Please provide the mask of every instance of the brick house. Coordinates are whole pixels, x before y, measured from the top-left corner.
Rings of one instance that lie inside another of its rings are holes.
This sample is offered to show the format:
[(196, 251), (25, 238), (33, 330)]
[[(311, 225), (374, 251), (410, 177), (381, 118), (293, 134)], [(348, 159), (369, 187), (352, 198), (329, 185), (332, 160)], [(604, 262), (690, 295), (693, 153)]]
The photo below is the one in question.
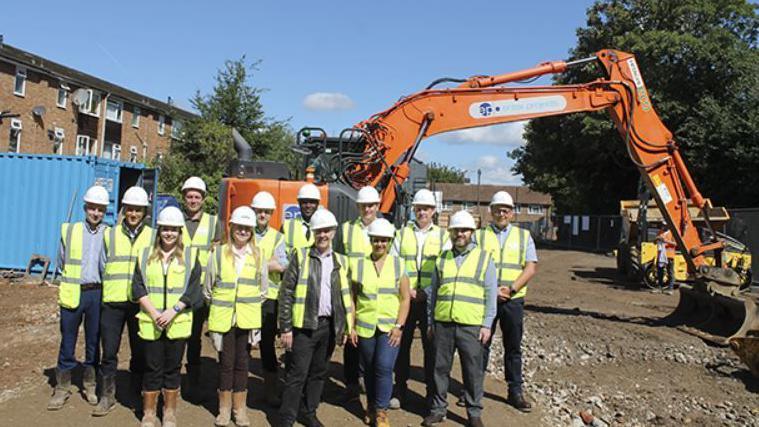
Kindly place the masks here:
[(0, 150), (23, 153), (44, 153), (68, 155), (92, 155), (125, 161), (142, 162), (160, 157), (167, 152), (172, 139), (180, 135), (182, 123), (195, 115), (180, 109), (170, 103), (165, 103), (3, 43), (0, 35), (0, 111), (6, 116), (0, 122)]

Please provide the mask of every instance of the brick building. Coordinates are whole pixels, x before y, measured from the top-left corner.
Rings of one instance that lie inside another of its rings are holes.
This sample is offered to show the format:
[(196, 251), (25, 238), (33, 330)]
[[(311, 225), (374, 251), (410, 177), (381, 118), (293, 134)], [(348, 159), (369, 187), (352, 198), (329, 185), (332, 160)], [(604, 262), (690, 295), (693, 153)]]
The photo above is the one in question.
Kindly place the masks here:
[(68, 155), (93, 155), (125, 161), (144, 162), (161, 156), (167, 152), (172, 139), (180, 135), (182, 122), (194, 117), (192, 113), (182, 110), (171, 104), (159, 101), (3, 43), (0, 35), (0, 110), (5, 116), (0, 123), (0, 150), (23, 153), (46, 153)]

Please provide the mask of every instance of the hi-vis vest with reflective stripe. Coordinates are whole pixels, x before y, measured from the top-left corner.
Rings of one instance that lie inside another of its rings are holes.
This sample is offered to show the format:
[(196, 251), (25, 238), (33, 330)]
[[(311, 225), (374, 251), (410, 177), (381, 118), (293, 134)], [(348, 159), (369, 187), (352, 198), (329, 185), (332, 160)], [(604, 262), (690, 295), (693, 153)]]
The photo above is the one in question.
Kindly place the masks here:
[[(295, 299), (292, 308), (292, 323), (293, 327), (302, 328), (304, 323), (306, 298), (308, 291), (308, 281), (310, 270), (311, 257), (309, 255), (310, 248), (300, 248), (295, 251), (300, 273), (298, 279), (295, 289)], [(353, 307), (348, 274), (349, 264), (346, 256), (332, 252), (340, 265), (339, 272), (339, 277), (342, 300), (346, 315), (346, 322), (347, 332), (351, 332), (353, 327), (353, 323), (352, 319)], [(313, 297), (318, 298), (319, 294)], [(336, 308), (337, 307), (333, 307), (333, 312)]]
[[(512, 285), (516, 279), (522, 272), (526, 263), (526, 252), (529, 239), (529, 231), (515, 226), (511, 224), (503, 246), (501, 247), (497, 236), (490, 226), (477, 231), (477, 242), (479, 247), (489, 252), (493, 258), (497, 270), (498, 284), (499, 287)], [(512, 298), (521, 298), (525, 296), (527, 291), (527, 286), (523, 286)]]
[[(64, 223), (61, 227), (61, 237), (64, 247), (64, 267), (62, 272), (59, 290), (59, 297), (58, 301), (60, 306), (69, 309), (75, 309), (79, 306), (81, 290), (81, 272), (83, 252), (83, 242), (85, 230), (85, 225), (82, 221), (75, 223)], [(108, 233), (110, 227), (105, 227), (104, 234)]]
[(417, 241), (413, 223), (410, 223), (399, 231), (400, 247), (399, 255), (405, 264), (406, 270), (410, 280), (410, 289), (420, 288), (423, 289), (427, 287), (431, 284), (431, 279), (435, 266), (436, 261), (441, 252), (446, 238), (445, 234), (445, 230), (435, 225), (431, 225), (424, 243), (422, 253), (421, 266), (417, 266)]
[(131, 284), (136, 262), (143, 249), (150, 247), (155, 237), (153, 228), (144, 225), (137, 237), (133, 243), (122, 229), (123, 225), (112, 227), (104, 236), (107, 254), (103, 282), (103, 302), (125, 302), (131, 300)]
[(222, 334), (227, 332), (233, 327), (233, 317), (235, 317), (235, 325), (241, 329), (257, 329), (261, 327), (261, 308), (263, 300), (258, 272), (257, 261), (252, 254), (246, 255), (243, 267), (239, 276), (237, 274), (233, 256), (230, 255), (231, 248), (226, 244), (214, 250), (213, 261), (215, 274), (208, 320), (208, 330)]
[(286, 245), (288, 250), (304, 248), (310, 247), (314, 242), (314, 237), (312, 232), (307, 240), (303, 228), (304, 220), (300, 217), (292, 219), (288, 219), (284, 221), (282, 230), (284, 235)]
[(216, 232), (216, 224), (218, 220), (216, 215), (207, 214), (203, 212), (194, 235), (190, 238), (189, 232), (186, 226), (182, 228), (183, 240), (185, 247), (189, 246), (197, 249), (198, 255), (198, 261), (201, 266), (201, 283), (205, 283), (205, 276), (210, 249)]
[(461, 266), (457, 268), (452, 249), (443, 252), (438, 261), (439, 285), (434, 310), (434, 320), (444, 322), (453, 322), (465, 325), (483, 325), (486, 306), (484, 282), (485, 274), (490, 257), (489, 253), (475, 246), (471, 251), (466, 254)]
[[(276, 248), (282, 243), (284, 236), (280, 232), (268, 226), (266, 232), (260, 239), (256, 236), (257, 240), (256, 243), (262, 254), (262, 262), (268, 262), (272, 257)], [(266, 298), (268, 299), (277, 300), (279, 292), (279, 288), (281, 280), (281, 273), (275, 272), (270, 272), (268, 276), (268, 288)]]
[(359, 284), (359, 290), (356, 303), (356, 330), (359, 337), (370, 338), (375, 335), (375, 329), (385, 332), (390, 331), (396, 323), (400, 305), (400, 291), (399, 284), (402, 270), (400, 258), (388, 254), (385, 260), (381, 271), (378, 275), (370, 256), (351, 260), (351, 280)]
[(342, 224), (342, 241), (346, 256), (350, 258), (361, 258), (371, 254), (372, 250), (371, 242), (362, 228), (361, 218), (360, 217), (353, 221), (347, 221)]
[[(139, 262), (144, 284), (151, 302), (159, 312), (173, 308), (179, 301), (181, 297), (186, 291), (189, 284), (190, 275), (197, 257), (196, 249), (185, 247), (182, 265), (173, 257), (168, 267), (165, 281), (162, 261), (158, 259), (148, 261), (153, 248), (147, 247), (142, 252)], [(166, 331), (168, 338), (173, 340), (186, 338), (191, 336), (193, 315), (191, 307), (187, 307), (176, 315)], [(163, 331), (156, 326), (149, 314), (142, 310), (137, 314), (140, 338), (149, 341), (154, 341), (160, 338)]]

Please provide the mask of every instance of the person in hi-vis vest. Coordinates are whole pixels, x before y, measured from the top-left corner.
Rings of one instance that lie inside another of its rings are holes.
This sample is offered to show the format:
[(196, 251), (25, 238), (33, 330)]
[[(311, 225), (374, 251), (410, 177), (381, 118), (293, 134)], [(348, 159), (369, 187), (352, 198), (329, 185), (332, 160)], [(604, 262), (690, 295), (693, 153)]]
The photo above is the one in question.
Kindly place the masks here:
[(171, 206), (163, 209), (157, 217), (157, 238), (151, 247), (144, 248), (140, 255), (131, 284), (133, 298), (138, 301), (141, 309), (137, 316), (139, 327), (139, 337), (143, 343), (146, 367), (142, 386), (143, 410), (142, 427), (154, 427), (158, 425), (157, 408), (159, 394), (163, 394), (162, 426), (167, 427), (177, 427), (176, 412), (180, 386), (180, 374), (185, 344), (192, 331), (193, 308), (202, 303), (200, 285), (201, 269), (196, 248), (184, 245), (182, 231), (185, 224), (184, 214), (178, 208)]
[(314, 239), (310, 225), (310, 221), (312, 216), (319, 207), (321, 200), (321, 196), (319, 188), (315, 185), (311, 183), (307, 183), (300, 188), (297, 194), (297, 198), (300, 210), (300, 216), (293, 218), (289, 218), (284, 220), (280, 231), (283, 233), (288, 252), (293, 249), (310, 247), (314, 243)]
[[(216, 215), (205, 213), (203, 207), (207, 193), (206, 183), (199, 177), (193, 176), (185, 180), (181, 189), (183, 198), (183, 210), (185, 217), (185, 225), (182, 229), (184, 245), (197, 249), (198, 255), (198, 261), (201, 267), (201, 283), (205, 283), (205, 271), (209, 255), (222, 236), (221, 222)], [(203, 327), (208, 315), (208, 307), (202, 303), (193, 313), (193, 324), (192, 333), (187, 342), (186, 356), (188, 377), (190, 386), (187, 395), (192, 401), (197, 402), (203, 398), (200, 385), (201, 363), (201, 347)]]
[(100, 308), (102, 297), (102, 277), (105, 261), (105, 255), (103, 251), (103, 236), (109, 229), (102, 221), (109, 203), (109, 194), (104, 187), (96, 185), (89, 188), (83, 196), (84, 203), (85, 221), (73, 223), (65, 223), (61, 225), (61, 237), (58, 261), (60, 276), (59, 295), (61, 340), (56, 371), (56, 384), (54, 393), (48, 403), (48, 410), (56, 410), (62, 408), (70, 396), (71, 378), (72, 371), (78, 364), (75, 354), (76, 345), (80, 325), (84, 319), (85, 353), (83, 380), (84, 394), (89, 404), (97, 404), (96, 385), (96, 373), (99, 363), (99, 350)]
[(115, 379), (118, 363), (118, 354), (125, 324), (128, 330), (129, 346), (131, 353), (129, 368), (131, 375), (131, 388), (135, 393), (139, 390), (144, 370), (144, 355), (142, 349), (142, 342), (138, 337), (138, 324), (136, 316), (140, 306), (132, 301), (132, 279), (136, 263), (142, 251), (152, 245), (155, 231), (145, 223), (149, 204), (148, 193), (142, 187), (134, 186), (126, 190), (122, 198), (122, 210), (120, 223), (110, 229), (104, 236), (104, 248), (106, 255), (103, 279), (103, 289), (100, 325), (101, 329), (102, 359), (101, 367), (102, 383), (100, 399), (92, 414), (94, 416), (104, 416), (111, 412), (115, 406)]
[(292, 427), (300, 411), (302, 415), (299, 421), (307, 426), (322, 426), (316, 414), (321, 398), (330, 359), (336, 342), (344, 344), (352, 329), (353, 309), (348, 272), (349, 267), (347, 257), (332, 250), (332, 242), (338, 225), (335, 216), (326, 209), (318, 209), (310, 220), (315, 241), (311, 247), (291, 250), (289, 264), (284, 274), (279, 293), (279, 317), (280, 337), (282, 344), (289, 353), (286, 365), (285, 384), (279, 415), (281, 427)]
[[(527, 285), (536, 273), (538, 260), (534, 242), (528, 230), (510, 224), (514, 216), (514, 201), (507, 191), (499, 191), (492, 196), (490, 207), (492, 223), (476, 232), (475, 239), (479, 247), (491, 253), (496, 265), (498, 277), (498, 300), (496, 317), (493, 322), (492, 328), (496, 327), (496, 322), (500, 322), (504, 352), (504, 368), (508, 389), (508, 403), (522, 412), (529, 412), (533, 406), (524, 396), (523, 388), (521, 343), (523, 334), (524, 298), (527, 292)], [(482, 368), (486, 369), (489, 360), (491, 340), (486, 343), (486, 349)]]
[(390, 427), (387, 411), (392, 394), (393, 384), (393, 370), (398, 353), (402, 336), (402, 332), (410, 306), (409, 280), (400, 257), (388, 254), (392, 240), (395, 236), (395, 227), (386, 219), (377, 219), (369, 226), (368, 233), (371, 240), (372, 252), (364, 257), (351, 259), (351, 277), (353, 288), (355, 310), (355, 327), (351, 336), (351, 342), (359, 349), (366, 387), (367, 405), (365, 423), (379, 427)]

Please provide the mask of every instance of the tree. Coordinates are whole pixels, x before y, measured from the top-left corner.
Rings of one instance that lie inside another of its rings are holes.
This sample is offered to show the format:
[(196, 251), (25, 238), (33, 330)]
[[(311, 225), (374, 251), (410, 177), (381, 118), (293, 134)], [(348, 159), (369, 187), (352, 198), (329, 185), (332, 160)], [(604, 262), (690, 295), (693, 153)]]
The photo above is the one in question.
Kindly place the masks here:
[[(577, 30), (577, 44), (570, 52), (571, 58), (585, 58), (604, 48), (612, 48), (635, 53), (655, 108), (667, 127), (671, 130), (702, 193), (717, 203), (733, 207), (754, 205), (759, 197), (759, 174), (754, 173), (759, 160), (759, 137), (755, 131), (759, 122), (759, 55), (756, 44), (759, 31), (759, 21), (753, 5), (741, 0), (598, 0), (587, 12), (587, 26)], [(607, 114), (579, 114), (532, 120), (525, 130), (526, 145), (509, 154), (517, 161), (514, 168), (531, 188), (551, 194), (559, 210), (579, 212), (612, 213), (617, 211), (619, 198), (636, 198), (639, 174), (627, 157), (624, 147)], [(554, 79), (557, 84), (568, 84), (592, 81), (599, 72), (590, 64), (584, 67), (571, 69)]]
[(169, 153), (160, 164), (161, 172), (159, 183), (161, 191), (179, 196), (182, 182), (191, 175), (199, 176), (204, 179), (208, 187), (207, 209), (214, 213), (218, 204), (216, 199), (223, 175), (230, 161), (236, 158), (231, 131), (235, 127), (251, 146), (254, 158), (285, 162), (293, 172), (297, 166), (297, 157), (289, 148), (294, 141), (294, 135), (287, 122), (275, 121), (266, 117), (259, 98), (262, 90), (251, 85), (251, 71), (257, 70), (258, 62), (248, 66), (244, 55), (240, 60), (226, 61), (223, 68), (218, 71), (215, 79), (216, 83), (210, 94), (202, 95), (198, 92), (191, 100), (192, 105), (201, 115), (185, 124), (181, 138), (172, 143)]
[(464, 183), (468, 182), (465, 176), (465, 171), (452, 166), (449, 166), (432, 162), (427, 167), (427, 179), (429, 182), (444, 183)]

